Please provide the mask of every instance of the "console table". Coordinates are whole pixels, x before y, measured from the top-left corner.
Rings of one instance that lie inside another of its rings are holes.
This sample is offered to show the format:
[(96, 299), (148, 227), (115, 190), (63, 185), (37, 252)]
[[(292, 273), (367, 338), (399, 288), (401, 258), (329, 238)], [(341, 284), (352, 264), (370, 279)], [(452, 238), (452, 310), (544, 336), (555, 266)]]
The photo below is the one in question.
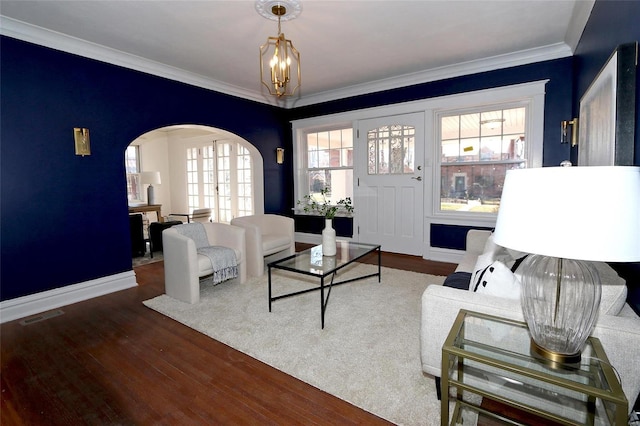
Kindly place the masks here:
[(138, 213), (155, 212), (157, 216), (158, 222), (164, 222), (163, 218), (161, 215), (161, 204), (157, 204), (149, 205), (143, 204), (145, 205), (129, 206), (129, 213)]

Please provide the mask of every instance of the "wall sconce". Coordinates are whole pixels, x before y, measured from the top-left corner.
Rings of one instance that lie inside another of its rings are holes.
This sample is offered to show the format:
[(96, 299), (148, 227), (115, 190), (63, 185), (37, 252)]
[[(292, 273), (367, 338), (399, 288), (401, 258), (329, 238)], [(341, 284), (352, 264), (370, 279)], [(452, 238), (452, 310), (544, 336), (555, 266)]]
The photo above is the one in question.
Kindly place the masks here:
[(276, 149), (276, 160), (277, 164), (283, 164), (284, 162), (284, 148), (279, 147), (277, 148)]
[(568, 143), (569, 139), (568, 134), (569, 130), (569, 126), (571, 126), (571, 146), (573, 147), (577, 146), (578, 142), (578, 118), (574, 118), (573, 120), (565, 120), (561, 121), (561, 144)]
[(83, 156), (92, 154), (91, 153), (89, 130), (88, 128), (74, 128), (75, 154)]

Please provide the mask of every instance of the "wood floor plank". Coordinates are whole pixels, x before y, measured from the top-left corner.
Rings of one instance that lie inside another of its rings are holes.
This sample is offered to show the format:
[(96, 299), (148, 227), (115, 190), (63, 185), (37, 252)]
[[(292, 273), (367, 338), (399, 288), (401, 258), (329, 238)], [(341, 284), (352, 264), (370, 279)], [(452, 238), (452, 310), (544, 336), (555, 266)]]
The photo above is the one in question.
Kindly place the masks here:
[[(63, 307), (64, 314), (24, 326), (15, 321), (0, 325), (0, 381), (1, 387), (0, 422), (3, 426), (22, 425), (116, 424), (121, 425), (257, 424), (264, 425), (325, 425), (329, 424), (386, 425), (390, 423), (187, 327), (144, 306), (143, 301), (164, 293), (164, 271), (162, 261), (134, 268), (138, 287)], [(446, 276), (456, 265), (426, 261), (418, 257), (383, 253), (383, 266)], [(377, 259), (371, 257), (363, 262), (374, 263)]]

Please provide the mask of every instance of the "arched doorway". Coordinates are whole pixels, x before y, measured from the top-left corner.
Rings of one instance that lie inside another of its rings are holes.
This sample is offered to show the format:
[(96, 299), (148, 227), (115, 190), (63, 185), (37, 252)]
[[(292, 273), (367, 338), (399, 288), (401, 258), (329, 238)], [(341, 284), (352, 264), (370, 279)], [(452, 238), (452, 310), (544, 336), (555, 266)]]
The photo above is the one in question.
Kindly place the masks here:
[[(206, 126), (185, 124), (164, 127), (147, 132), (132, 141), (125, 154), (125, 159), (127, 171), (128, 195), (130, 205), (147, 203), (146, 194), (146, 185), (139, 181), (140, 172), (155, 171), (160, 173), (161, 181), (160, 185), (154, 185), (155, 203), (161, 205), (161, 216), (167, 216), (172, 213), (189, 214), (196, 208), (210, 207), (214, 210), (213, 221), (228, 223), (233, 217), (251, 214), (260, 214), (264, 212), (263, 159), (258, 150), (246, 140), (226, 130)], [(135, 151), (136, 168), (130, 158), (130, 151)], [(130, 173), (135, 168), (138, 172)]]

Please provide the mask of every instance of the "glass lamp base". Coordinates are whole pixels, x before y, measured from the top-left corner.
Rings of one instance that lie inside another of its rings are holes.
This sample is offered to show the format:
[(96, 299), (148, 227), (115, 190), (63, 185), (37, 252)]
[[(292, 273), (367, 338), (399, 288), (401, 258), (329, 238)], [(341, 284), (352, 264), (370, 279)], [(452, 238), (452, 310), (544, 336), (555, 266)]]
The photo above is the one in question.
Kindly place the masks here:
[(555, 362), (569, 362), (577, 357), (578, 361), (585, 341), (591, 333), (597, 317), (601, 293), (600, 280), (596, 269), (588, 262), (535, 255), (529, 255), (522, 264), (522, 290), (521, 299), (524, 317), (528, 325), (532, 340), (536, 343), (532, 347), (535, 353)]

